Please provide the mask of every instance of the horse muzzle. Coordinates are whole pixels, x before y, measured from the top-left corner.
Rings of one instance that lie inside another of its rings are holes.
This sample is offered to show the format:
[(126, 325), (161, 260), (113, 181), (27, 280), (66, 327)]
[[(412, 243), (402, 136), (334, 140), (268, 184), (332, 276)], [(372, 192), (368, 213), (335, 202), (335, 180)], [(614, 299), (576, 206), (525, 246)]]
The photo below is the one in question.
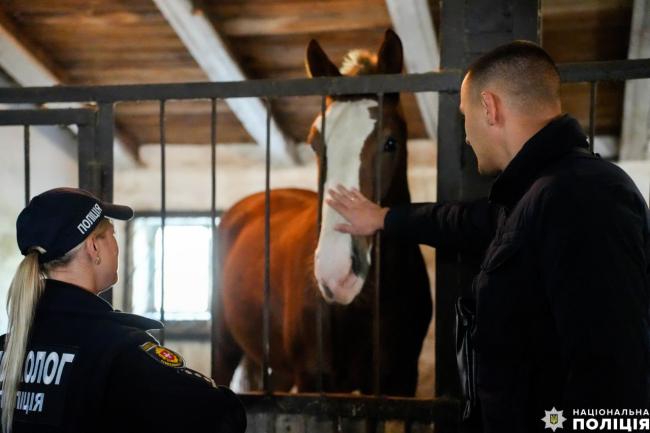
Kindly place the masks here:
[(344, 277), (337, 281), (319, 281), (319, 288), (325, 300), (329, 303), (336, 303), (344, 305), (350, 304), (360, 292), (365, 282), (365, 279), (356, 275), (352, 270)]

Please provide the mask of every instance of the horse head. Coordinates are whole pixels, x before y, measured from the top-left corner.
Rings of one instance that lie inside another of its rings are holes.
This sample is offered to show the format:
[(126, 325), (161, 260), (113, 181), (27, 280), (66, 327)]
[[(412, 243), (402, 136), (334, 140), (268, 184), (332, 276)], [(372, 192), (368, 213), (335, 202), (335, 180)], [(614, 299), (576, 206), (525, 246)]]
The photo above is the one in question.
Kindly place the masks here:
[[(320, 160), (324, 162), (324, 172), (320, 173), (326, 190), (340, 184), (350, 188), (358, 188), (366, 197), (373, 198), (379, 196), (384, 204), (391, 201), (390, 196), (395, 194), (395, 185), (406, 185), (406, 126), (399, 103), (399, 94), (386, 94), (383, 99), (383, 112), (379, 114), (379, 102), (376, 95), (361, 95), (328, 97), (325, 115), (325, 138), (322, 133), (320, 115), (313, 123), (308, 140)], [(334, 227), (345, 220), (338, 213), (323, 203), (322, 223), (315, 255), (315, 276), (322, 294), (327, 301), (343, 304), (350, 304), (362, 290), (371, 265), (372, 238), (353, 236), (335, 231)], [(307, 50), (306, 62), (308, 73), (312, 77), (401, 73), (403, 58), (401, 41), (393, 31), (388, 30), (377, 56), (365, 51), (355, 50), (348, 53), (340, 69), (333, 64), (316, 41), (312, 39)], [(376, 180), (376, 165), (381, 164), (382, 181), (379, 186)], [(379, 116), (382, 116), (382, 131), (378, 134)]]

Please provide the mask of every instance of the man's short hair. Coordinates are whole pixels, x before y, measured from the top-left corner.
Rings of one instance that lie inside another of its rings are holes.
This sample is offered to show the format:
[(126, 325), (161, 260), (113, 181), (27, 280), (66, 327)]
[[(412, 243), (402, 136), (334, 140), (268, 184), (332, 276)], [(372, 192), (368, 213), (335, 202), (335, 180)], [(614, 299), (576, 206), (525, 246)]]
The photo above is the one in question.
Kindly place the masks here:
[(490, 84), (498, 82), (499, 87), (507, 92), (511, 102), (521, 109), (528, 109), (540, 104), (556, 104), (559, 100), (560, 77), (557, 67), (550, 55), (539, 46), (529, 41), (519, 40), (500, 46), (477, 59), (468, 69), (468, 74), (471, 93), (475, 98)]

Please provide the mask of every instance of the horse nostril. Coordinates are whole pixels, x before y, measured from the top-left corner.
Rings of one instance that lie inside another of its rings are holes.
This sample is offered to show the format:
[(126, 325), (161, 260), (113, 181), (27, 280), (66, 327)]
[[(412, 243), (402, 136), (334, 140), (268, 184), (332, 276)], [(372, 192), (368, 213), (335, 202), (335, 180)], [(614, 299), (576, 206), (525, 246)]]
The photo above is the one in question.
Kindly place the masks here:
[(355, 250), (351, 258), (351, 269), (354, 274), (358, 276), (360, 273), (362, 268), (360, 256), (359, 255), (355, 247)]
[(325, 285), (322, 285), (322, 287), (326, 297), (329, 299), (333, 299), (334, 298), (334, 294), (333, 293), (329, 287)]

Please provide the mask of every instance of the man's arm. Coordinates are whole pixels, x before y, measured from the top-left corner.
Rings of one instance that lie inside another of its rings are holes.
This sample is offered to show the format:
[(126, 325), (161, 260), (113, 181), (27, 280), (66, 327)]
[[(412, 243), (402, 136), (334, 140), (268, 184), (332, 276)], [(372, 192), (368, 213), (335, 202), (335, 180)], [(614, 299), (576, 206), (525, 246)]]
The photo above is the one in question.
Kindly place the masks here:
[(424, 203), (403, 205), (392, 208), (382, 208), (367, 199), (358, 190), (349, 190), (340, 186), (335, 190), (328, 190), (330, 197), (325, 201), (349, 222), (336, 226), (337, 230), (356, 235), (371, 235), (382, 229), (387, 236), (398, 237), (410, 242), (463, 252), (481, 253), (486, 249), (494, 235), (496, 228), (499, 208), (488, 203), (487, 199), (464, 203)]

